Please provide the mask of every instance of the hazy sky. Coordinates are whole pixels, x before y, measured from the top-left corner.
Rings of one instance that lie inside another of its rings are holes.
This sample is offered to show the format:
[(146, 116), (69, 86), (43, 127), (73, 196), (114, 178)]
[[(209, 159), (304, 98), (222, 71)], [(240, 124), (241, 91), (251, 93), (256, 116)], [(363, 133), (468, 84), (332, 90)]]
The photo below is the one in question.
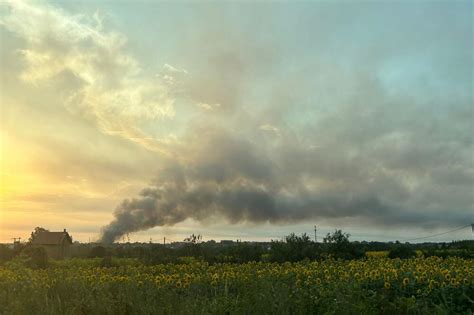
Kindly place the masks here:
[[(473, 6), (471, 1), (438, 1), (180, 2), (85, 1), (81, 2), (7, 2), (0, 2), (0, 137), (1, 143), (0, 242), (7, 242), (12, 237), (27, 237), (35, 225), (55, 230), (69, 229), (74, 238), (83, 241), (103, 237), (113, 240), (130, 231), (131, 240), (182, 239), (186, 234), (201, 233), (205, 239), (276, 239), (292, 231), (312, 233), (314, 223), (320, 227), (320, 235), (337, 227), (354, 234), (353, 239), (406, 239), (445, 231), (474, 222)], [(431, 240), (471, 239), (469, 228)]]

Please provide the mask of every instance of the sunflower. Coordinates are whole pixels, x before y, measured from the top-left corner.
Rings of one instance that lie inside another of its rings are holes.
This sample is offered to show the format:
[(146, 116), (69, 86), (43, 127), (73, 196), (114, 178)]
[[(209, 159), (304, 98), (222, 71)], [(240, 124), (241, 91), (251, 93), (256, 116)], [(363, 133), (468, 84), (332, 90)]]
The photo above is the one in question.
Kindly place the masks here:
[(403, 284), (404, 286), (408, 285), (410, 281), (409, 282), (409, 278), (404, 278), (403, 280)]

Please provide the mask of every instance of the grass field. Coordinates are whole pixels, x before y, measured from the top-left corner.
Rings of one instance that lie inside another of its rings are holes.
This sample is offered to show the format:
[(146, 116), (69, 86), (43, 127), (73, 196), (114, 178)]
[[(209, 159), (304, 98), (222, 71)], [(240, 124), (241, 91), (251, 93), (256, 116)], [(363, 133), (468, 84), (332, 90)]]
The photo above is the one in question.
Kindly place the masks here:
[(114, 260), (115, 267), (103, 268), (98, 266), (99, 260), (86, 259), (55, 262), (48, 268), (34, 270), (11, 264), (0, 268), (0, 314), (221, 314), (305, 314), (309, 313), (354, 314), (384, 313), (389, 314), (418, 313), (431, 313), (440, 314), (457, 313), (472, 314), (474, 307), (474, 261), (457, 258), (444, 259), (435, 257), (403, 260), (378, 257), (365, 260), (344, 261), (326, 260), (321, 262), (222, 264), (211, 265), (194, 261), (185, 264), (145, 266), (133, 260)]

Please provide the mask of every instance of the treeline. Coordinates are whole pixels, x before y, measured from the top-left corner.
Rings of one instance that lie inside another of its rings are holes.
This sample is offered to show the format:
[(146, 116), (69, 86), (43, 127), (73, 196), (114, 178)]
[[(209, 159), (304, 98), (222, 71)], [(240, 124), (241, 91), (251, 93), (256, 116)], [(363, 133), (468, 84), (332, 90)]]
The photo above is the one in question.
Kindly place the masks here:
[(149, 244), (145, 246), (138, 246), (122, 245), (106, 248), (101, 246), (92, 249), (90, 257), (99, 257), (98, 254), (122, 258), (136, 258), (146, 263), (169, 263), (184, 262), (183, 258), (191, 257), (211, 263), (243, 263), (253, 261), (276, 262), (293, 262), (305, 260), (325, 259), (331, 257), (337, 259), (356, 259), (363, 258), (366, 252), (357, 248), (356, 244), (349, 241), (349, 235), (339, 230), (326, 236), (323, 243), (314, 243), (307, 234), (298, 235), (290, 234), (282, 240), (265, 243), (236, 242), (224, 244), (211, 241), (207, 242), (187, 242), (176, 248), (172, 248), (157, 244)]
[[(465, 258), (474, 258), (474, 241), (462, 241), (447, 243), (426, 243), (422, 244), (367, 242), (351, 242), (348, 234), (344, 233), (340, 229), (332, 233), (328, 233), (321, 243), (316, 243), (306, 234), (299, 235), (291, 234), (281, 240), (264, 243), (246, 242), (217, 243), (213, 241), (202, 242), (196, 237), (190, 237), (178, 246), (139, 243), (135, 244), (114, 244), (109, 246), (85, 244), (74, 244), (71, 249), (70, 258), (101, 258), (103, 267), (112, 265), (112, 258), (131, 258), (136, 259), (145, 264), (180, 263), (185, 263), (190, 260), (198, 260), (210, 263), (243, 263), (252, 261), (275, 262), (293, 262), (307, 260), (321, 260), (330, 258), (339, 259), (361, 259), (367, 257), (368, 253), (375, 252), (386, 254), (389, 258), (409, 258), (417, 255), (446, 257), (451, 256), (457, 256)], [(0, 244), (0, 264), (10, 261), (14, 261), (32, 268), (42, 268), (48, 265), (48, 258), (44, 248), (23, 244), (12, 248)]]

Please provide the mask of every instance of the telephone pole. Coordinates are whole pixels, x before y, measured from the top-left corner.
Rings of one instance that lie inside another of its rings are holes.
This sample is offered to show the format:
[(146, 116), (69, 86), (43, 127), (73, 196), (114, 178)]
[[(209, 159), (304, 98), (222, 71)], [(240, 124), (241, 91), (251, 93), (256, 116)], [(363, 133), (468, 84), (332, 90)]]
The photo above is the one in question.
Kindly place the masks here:
[(315, 224), (314, 228), (315, 238), (315, 243), (317, 243), (317, 227)]
[(164, 237), (163, 240), (163, 245), (166, 246), (166, 237)]

